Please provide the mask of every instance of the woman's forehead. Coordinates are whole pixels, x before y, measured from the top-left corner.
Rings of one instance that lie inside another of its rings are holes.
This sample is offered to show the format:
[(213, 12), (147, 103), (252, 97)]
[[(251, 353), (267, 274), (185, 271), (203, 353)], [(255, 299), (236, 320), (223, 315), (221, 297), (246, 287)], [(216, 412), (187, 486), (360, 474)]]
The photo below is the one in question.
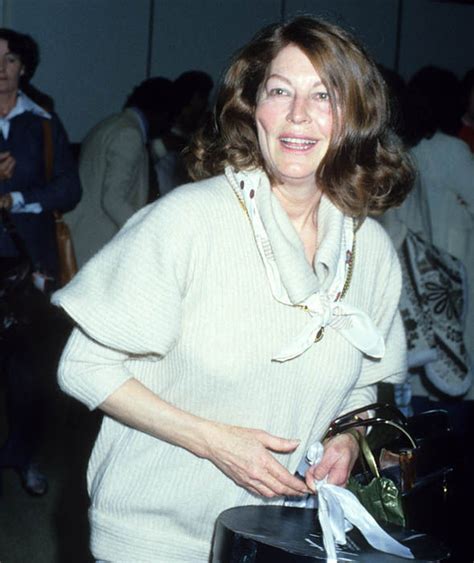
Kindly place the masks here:
[(301, 48), (294, 44), (288, 44), (279, 50), (268, 66), (266, 74), (266, 78), (276, 74), (285, 77), (299, 76), (303, 74), (309, 78), (314, 79), (315, 82), (321, 82), (322, 80), (319, 72), (313, 62)]

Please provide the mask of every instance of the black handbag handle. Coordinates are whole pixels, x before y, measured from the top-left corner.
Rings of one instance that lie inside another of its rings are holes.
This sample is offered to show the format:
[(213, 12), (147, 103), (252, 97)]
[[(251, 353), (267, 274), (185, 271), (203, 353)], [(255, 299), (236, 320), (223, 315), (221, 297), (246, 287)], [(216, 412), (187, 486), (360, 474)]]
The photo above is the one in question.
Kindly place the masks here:
[[(417, 444), (414, 438), (406, 428), (407, 423), (407, 419), (400, 410), (392, 405), (379, 403), (374, 403), (364, 407), (354, 410), (339, 417), (332, 421), (324, 438), (329, 438), (346, 431), (358, 427), (370, 427), (383, 425), (393, 427), (406, 437), (413, 449), (417, 448)], [(373, 411), (377, 412), (378, 410), (389, 411), (396, 420), (379, 416), (370, 416), (366, 418), (360, 418), (359, 414), (369, 411)]]

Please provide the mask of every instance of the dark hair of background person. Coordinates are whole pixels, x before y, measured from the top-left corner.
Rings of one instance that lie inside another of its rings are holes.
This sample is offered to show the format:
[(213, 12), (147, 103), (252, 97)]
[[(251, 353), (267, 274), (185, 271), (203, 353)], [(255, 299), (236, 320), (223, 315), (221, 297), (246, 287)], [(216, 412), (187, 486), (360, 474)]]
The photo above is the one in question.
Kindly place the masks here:
[(214, 85), (212, 78), (206, 72), (195, 70), (191, 70), (181, 74), (174, 82), (178, 107), (182, 108), (191, 102), (192, 98), (197, 94), (206, 99), (206, 101)]
[(129, 96), (128, 96), (124, 105), (125, 108), (136, 107), (145, 115), (148, 121), (150, 129), (150, 137), (153, 138), (162, 134), (167, 129), (178, 110), (175, 87), (172, 81), (163, 77), (154, 77), (145, 80), (135, 87)]
[(186, 156), (190, 175), (196, 180), (221, 173), (227, 164), (239, 169), (264, 168), (271, 179), (271, 171), (266, 167), (259, 147), (254, 115), (259, 91), (273, 59), (286, 45), (295, 44), (308, 56), (329, 92), (334, 124), (328, 150), (316, 173), (318, 186), (341, 211), (353, 217), (363, 218), (369, 213), (378, 215), (388, 208), (401, 203), (410, 189), (414, 175), (410, 159), (405, 153), (398, 138), (390, 129), (390, 108), (385, 83), (376, 65), (363, 48), (348, 32), (325, 21), (302, 16), (282, 24), (274, 24), (265, 28), (237, 53), (224, 77), (218, 96), (213, 119), (196, 136)]
[(20, 78), (20, 88), (23, 88), (25, 82), (28, 83), (32, 78), (40, 61), (40, 56), (38, 44), (36, 42), (31, 36), (17, 32), (13, 30), (5, 28), (0, 28), (0, 39), (6, 40), (10, 52), (18, 56), (24, 68), (24, 73)]
[(35, 73), (40, 61), (40, 53), (38, 44), (31, 36), (17, 32), (13, 30), (5, 28), (0, 28), (0, 39), (6, 40), (10, 52), (18, 56), (24, 68), (24, 72), (20, 77), (19, 87), (24, 93), (40, 106), (50, 112), (54, 110), (54, 102), (53, 98), (35, 87), (30, 82)]
[(399, 136), (403, 136), (404, 122), (402, 107), (402, 102), (406, 86), (405, 80), (403, 78), (399, 73), (394, 70), (379, 64), (378, 67), (381, 74), (386, 84), (388, 90), (390, 103), (390, 110), (391, 120), (390, 124), (392, 128)]
[(463, 78), (461, 82), (461, 102), (463, 113), (466, 112), (469, 105), (470, 98), (474, 91), (474, 68), (467, 71)]
[(145, 80), (135, 87), (131, 93), (127, 98), (124, 107), (138, 107), (142, 112), (154, 111), (161, 106), (175, 106), (175, 89), (171, 80), (163, 77), (154, 77)]
[(453, 72), (433, 66), (426, 66), (417, 71), (408, 82), (403, 99), (404, 131), (404, 138), (408, 146), (415, 146), (424, 138), (430, 139), (438, 130), (449, 135), (456, 136), (460, 127), (463, 110), (461, 102), (460, 82)]

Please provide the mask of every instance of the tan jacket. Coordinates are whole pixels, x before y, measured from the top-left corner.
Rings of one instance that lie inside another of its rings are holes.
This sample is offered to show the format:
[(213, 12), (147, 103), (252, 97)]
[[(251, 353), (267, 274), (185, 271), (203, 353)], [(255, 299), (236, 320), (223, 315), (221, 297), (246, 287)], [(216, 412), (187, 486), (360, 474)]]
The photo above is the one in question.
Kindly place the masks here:
[(79, 167), (80, 177), (83, 189), (83, 195), (80, 203), (71, 213), (66, 214), (66, 220), (71, 229), (78, 263), (80, 267), (113, 237), (127, 220), (131, 216), (146, 203), (148, 192), (148, 157), (144, 137), (138, 115), (131, 109), (126, 109), (122, 113), (110, 116), (95, 126), (88, 134), (82, 143)]

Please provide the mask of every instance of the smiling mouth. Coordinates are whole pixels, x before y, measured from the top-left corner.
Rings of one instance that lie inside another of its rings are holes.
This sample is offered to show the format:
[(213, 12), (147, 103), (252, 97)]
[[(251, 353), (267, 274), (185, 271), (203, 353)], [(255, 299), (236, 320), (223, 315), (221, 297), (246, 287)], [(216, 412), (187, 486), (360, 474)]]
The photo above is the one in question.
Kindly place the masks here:
[(294, 150), (305, 151), (310, 149), (316, 145), (317, 141), (313, 139), (289, 137), (280, 137), (280, 142), (287, 148)]

